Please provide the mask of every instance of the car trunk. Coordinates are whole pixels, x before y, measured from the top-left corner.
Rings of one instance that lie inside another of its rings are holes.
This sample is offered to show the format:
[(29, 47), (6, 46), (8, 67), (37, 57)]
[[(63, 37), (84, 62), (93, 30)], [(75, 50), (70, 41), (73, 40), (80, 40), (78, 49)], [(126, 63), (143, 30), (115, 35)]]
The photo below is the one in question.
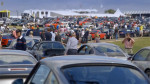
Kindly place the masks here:
[(34, 66), (35, 65), (21, 65), (23, 64), (19, 65), (20, 64), (16, 65), (1, 65), (0, 68), (0, 80), (3, 79), (11, 79), (22, 78), (26, 78), (29, 74), (30, 73)]

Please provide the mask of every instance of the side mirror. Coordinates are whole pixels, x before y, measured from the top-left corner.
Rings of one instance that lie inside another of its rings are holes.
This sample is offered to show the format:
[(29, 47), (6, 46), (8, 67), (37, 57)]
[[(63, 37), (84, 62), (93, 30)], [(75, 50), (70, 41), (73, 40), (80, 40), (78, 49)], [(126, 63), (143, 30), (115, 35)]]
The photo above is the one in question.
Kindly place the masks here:
[(23, 84), (23, 79), (17, 79), (15, 80), (14, 80), (12, 84)]
[(132, 61), (132, 57), (130, 57), (126, 58), (130, 61)]

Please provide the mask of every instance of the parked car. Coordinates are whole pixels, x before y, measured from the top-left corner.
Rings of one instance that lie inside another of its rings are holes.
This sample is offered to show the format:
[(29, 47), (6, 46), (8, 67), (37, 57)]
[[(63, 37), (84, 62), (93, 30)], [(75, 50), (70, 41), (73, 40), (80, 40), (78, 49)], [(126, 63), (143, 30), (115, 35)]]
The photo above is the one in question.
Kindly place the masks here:
[[(27, 50), (32, 48), (34, 44), (40, 42), (41, 40), (41, 38), (39, 37), (34, 36), (34, 38), (29, 37), (25, 37), (26, 40)], [(14, 39), (8, 47), (4, 47), (3, 49), (16, 49), (16, 47), (17, 39)]]
[(127, 60), (130, 56), (126, 53), (118, 46), (114, 44), (108, 43), (86, 43), (88, 44), (83, 44), (78, 50), (78, 54), (81, 55), (90, 55), (91, 54), (103, 56), (113, 57), (122, 59)]
[(134, 37), (134, 33), (135, 33), (133, 30), (129, 29), (120, 29), (119, 32), (119, 36), (122, 37), (126, 37), (124, 36), (128, 33), (132, 36), (130, 37)]
[(150, 47), (146, 47), (141, 49), (131, 58), (131, 62), (135, 64), (136, 65), (147, 74), (150, 79)]
[[(131, 63), (127, 61), (120, 60), (118, 59), (105, 57), (93, 56), (61, 56), (57, 57), (51, 57), (40, 61), (35, 67), (30, 74), (26, 80), (24, 84), (149, 84), (150, 82), (150, 81), (148, 78), (141, 70)], [(14, 81), (13, 84), (23, 84), (23, 80), (22, 79), (18, 79)]]
[(91, 31), (90, 34), (92, 35), (92, 39), (95, 39), (95, 33), (98, 33), (100, 37), (100, 39), (106, 39), (106, 33), (102, 33), (100, 30), (93, 30), (95, 31)]
[(27, 51), (30, 53), (34, 56), (36, 56), (34, 57), (38, 60), (44, 59), (43, 58), (55, 56), (64, 55), (65, 48), (64, 47), (62, 44), (62, 43), (54, 41), (41, 41), (43, 42), (39, 42), (34, 45), (31, 50)]
[(18, 50), (0, 50), (0, 83), (3, 84), (12, 84), (12, 83), (15, 79), (20, 78), (26, 79), (26, 78), (29, 74), (34, 66), (37, 62), (37, 61), (32, 55), (27, 52)]
[(150, 28), (147, 28), (143, 30), (143, 35), (146, 36), (150, 36)]
[(5, 47), (6, 47), (10, 45), (13, 39), (16, 39), (10, 34), (12, 33), (4, 33), (3, 35), (2, 33), (2, 38), (1, 45)]
[(4, 21), (1, 17), (0, 20), (0, 25), (4, 24)]

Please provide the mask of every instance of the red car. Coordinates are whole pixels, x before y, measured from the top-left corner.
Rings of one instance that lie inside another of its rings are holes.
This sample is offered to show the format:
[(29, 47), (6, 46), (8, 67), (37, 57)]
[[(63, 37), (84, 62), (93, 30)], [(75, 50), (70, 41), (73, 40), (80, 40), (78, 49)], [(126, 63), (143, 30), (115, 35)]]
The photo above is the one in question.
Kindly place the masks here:
[(100, 39), (106, 39), (106, 33), (102, 33), (100, 30), (94, 30), (89, 33), (92, 35), (92, 39), (95, 39), (95, 34), (98, 33), (100, 37)]

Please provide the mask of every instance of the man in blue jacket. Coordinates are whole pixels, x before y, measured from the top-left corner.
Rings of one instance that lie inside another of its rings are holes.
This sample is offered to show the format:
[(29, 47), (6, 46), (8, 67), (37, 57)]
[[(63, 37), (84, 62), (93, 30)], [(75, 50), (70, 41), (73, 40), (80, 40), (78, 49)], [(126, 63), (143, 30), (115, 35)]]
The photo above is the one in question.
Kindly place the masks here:
[(16, 47), (17, 50), (24, 50), (25, 52), (26, 48), (26, 39), (22, 36), (21, 32), (22, 34), (22, 31), (18, 29), (17, 31), (16, 29), (16, 34), (18, 38), (17, 40)]

